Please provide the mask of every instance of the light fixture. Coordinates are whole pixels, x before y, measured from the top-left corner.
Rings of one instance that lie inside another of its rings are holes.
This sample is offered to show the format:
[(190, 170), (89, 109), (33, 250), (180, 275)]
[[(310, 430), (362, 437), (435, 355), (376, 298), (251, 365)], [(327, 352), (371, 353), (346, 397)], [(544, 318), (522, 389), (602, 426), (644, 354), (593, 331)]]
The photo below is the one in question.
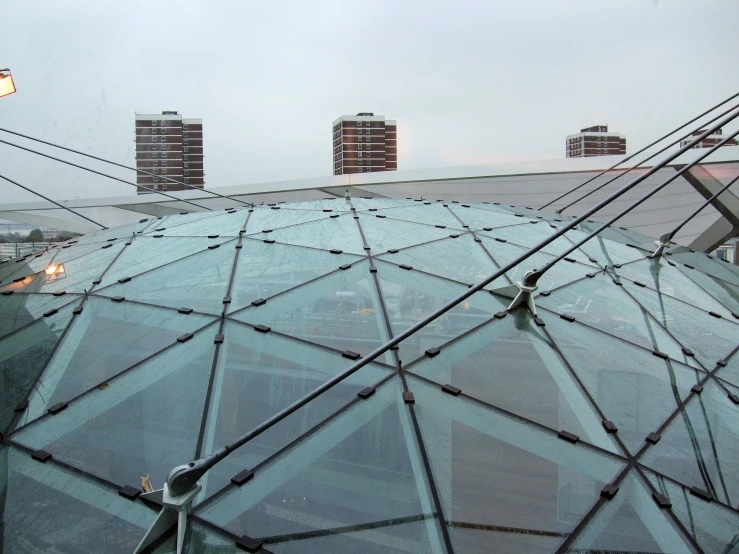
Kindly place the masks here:
[(44, 271), (46, 275), (50, 279), (57, 279), (63, 277), (65, 273), (65, 269), (63, 264), (59, 264), (57, 265), (51, 265), (47, 267)]
[(16, 92), (14, 81), (11, 73), (9, 69), (0, 69), (0, 97), (2, 97)]

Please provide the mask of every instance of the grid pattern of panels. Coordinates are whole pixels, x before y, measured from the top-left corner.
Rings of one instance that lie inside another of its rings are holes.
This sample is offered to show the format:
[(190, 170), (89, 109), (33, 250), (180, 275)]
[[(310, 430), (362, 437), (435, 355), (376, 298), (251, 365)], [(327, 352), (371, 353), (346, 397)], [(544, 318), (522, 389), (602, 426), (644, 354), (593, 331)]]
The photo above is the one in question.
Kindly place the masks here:
[[(183, 548), (189, 554), (369, 552), (413, 553), (732, 552), (739, 550), (739, 323), (739, 273), (723, 262), (676, 247), (656, 259), (625, 230), (610, 229), (554, 265), (538, 285), (538, 318), (523, 309), (511, 311), (501, 290), (575, 245), (592, 229), (587, 224), (569, 232), (232, 453), (203, 477)], [(151, 485), (161, 487), (170, 468), (208, 455), (295, 402), (560, 229), (563, 222), (554, 215), (487, 204), (346, 198), (142, 221), (124, 229), (110, 229), (0, 266), (0, 552), (132, 553), (157, 514), (137, 496)], [(176, 539), (172, 530), (146, 551), (156, 554), (175, 553)]]

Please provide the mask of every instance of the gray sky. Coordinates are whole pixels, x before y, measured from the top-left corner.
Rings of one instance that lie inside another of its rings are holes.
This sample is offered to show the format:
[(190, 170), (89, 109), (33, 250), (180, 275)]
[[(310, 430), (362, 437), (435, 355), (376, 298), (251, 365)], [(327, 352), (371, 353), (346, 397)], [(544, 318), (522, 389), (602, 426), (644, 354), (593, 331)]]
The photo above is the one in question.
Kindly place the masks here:
[[(409, 169), (564, 157), (564, 137), (589, 123), (607, 123), (611, 130), (626, 134), (629, 153), (739, 90), (736, 56), (739, 52), (738, 0), (658, 0), (385, 1), (250, 2), (245, 0), (175, 1), (0, 0), (3, 24), (0, 36), (0, 66), (12, 68), (19, 93), (0, 99), (0, 125), (127, 164), (134, 165), (134, 114), (178, 110), (186, 117), (203, 117), (207, 187), (332, 174), (331, 122), (340, 115), (369, 111), (398, 120), (399, 169)], [(132, 187), (61, 166), (0, 144), (0, 172), (54, 198), (132, 194)], [(33, 196), (0, 181), (1, 202), (32, 200)], [(134, 173), (107, 168), (109, 172), (134, 181)], [(22, 142), (3, 133), (1, 139)]]

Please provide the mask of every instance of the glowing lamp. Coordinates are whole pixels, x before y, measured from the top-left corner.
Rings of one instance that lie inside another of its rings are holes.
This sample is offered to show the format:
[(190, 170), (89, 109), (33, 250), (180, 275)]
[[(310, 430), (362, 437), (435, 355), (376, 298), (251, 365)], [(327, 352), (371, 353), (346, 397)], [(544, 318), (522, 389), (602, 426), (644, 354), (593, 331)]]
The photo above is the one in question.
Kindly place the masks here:
[(66, 272), (62, 263), (58, 265), (54, 265), (48, 266), (45, 270), (45, 274), (48, 276), (61, 276)]
[(2, 97), (16, 92), (16, 90), (13, 78), (9, 69), (0, 69), (0, 97)]

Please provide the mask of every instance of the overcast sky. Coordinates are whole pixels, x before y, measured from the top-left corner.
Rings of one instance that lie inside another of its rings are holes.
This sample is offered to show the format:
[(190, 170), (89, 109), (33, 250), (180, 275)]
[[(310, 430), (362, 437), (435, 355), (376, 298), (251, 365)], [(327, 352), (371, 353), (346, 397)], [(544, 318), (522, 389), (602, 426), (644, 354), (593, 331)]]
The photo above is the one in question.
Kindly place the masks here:
[[(611, 130), (626, 134), (629, 153), (739, 90), (738, 0), (543, 0), (453, 2), (385, 0), (300, 2), (229, 0), (115, 0), (1, 0), (0, 67), (12, 68), (19, 92), (0, 100), (0, 126), (128, 164), (134, 165), (134, 113), (158, 113), (165, 109), (204, 119), (206, 187), (328, 175), (332, 174), (331, 123), (340, 115), (368, 111), (398, 120), (399, 170), (564, 157), (564, 138), (587, 124), (607, 123)], [(133, 187), (65, 167), (0, 144), (0, 173), (57, 199), (130, 194)], [(0, 181), (1, 202), (33, 200), (31, 195)], [(134, 181), (134, 173), (105, 168), (109, 172)], [(2, 133), (2, 140), (23, 142)]]

